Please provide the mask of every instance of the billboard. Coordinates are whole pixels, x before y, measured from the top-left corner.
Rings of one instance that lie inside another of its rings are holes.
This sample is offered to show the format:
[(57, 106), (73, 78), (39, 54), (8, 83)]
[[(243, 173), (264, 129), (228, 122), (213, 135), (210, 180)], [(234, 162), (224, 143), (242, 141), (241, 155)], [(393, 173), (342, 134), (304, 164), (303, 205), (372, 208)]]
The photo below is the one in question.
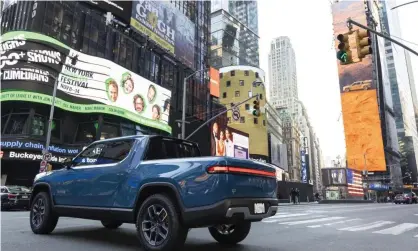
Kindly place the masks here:
[(210, 90), (210, 94), (215, 97), (219, 98), (219, 82), (220, 84), (219, 72), (218, 70), (212, 67), (210, 69), (210, 81), (209, 86)]
[[(382, 171), (386, 171), (385, 155), (382, 136), (381, 123), (378, 107), (377, 98), (376, 82), (373, 78), (373, 68), (371, 55), (368, 55), (359, 62), (346, 65), (342, 65), (338, 62), (339, 82), (341, 95), (342, 109), (342, 115), (344, 123), (348, 166), (355, 170)], [(343, 34), (348, 32), (346, 21), (348, 17), (367, 26), (367, 21), (365, 11), (365, 3), (362, 1), (341, 1), (332, 5), (335, 38), (339, 34)], [(353, 34), (348, 38), (354, 61), (358, 59), (356, 51), (357, 46)], [(337, 40), (334, 48), (337, 48)]]
[(221, 120), (216, 120), (210, 125), (211, 135), (211, 156), (225, 156), (238, 158), (249, 159), (249, 135), (238, 130), (229, 127), (221, 122)]
[(325, 169), (321, 169), (322, 175), (323, 185), (326, 186), (346, 185), (347, 184), (347, 180), (346, 169), (344, 168), (323, 168)]
[(130, 18), (132, 10), (132, 1), (95, 1), (89, 0), (91, 1), (85, 1), (85, 2), (95, 6), (100, 9), (106, 12), (110, 12), (116, 17), (122, 20), (127, 23), (129, 23)]
[(187, 17), (172, 3), (163, 1), (155, 1), (135, 0), (133, 3), (130, 25), (137, 31), (147, 36), (161, 47), (169, 52), (190, 68), (194, 68), (194, 56), (195, 48), (194, 44), (195, 38), (195, 24)]
[(105, 113), (122, 117), (140, 124), (166, 131), (171, 133), (171, 128), (168, 124), (171, 92), (136, 74), (106, 59), (87, 55), (74, 50), (52, 38), (41, 34), (21, 31), (7, 33), (2, 36), (1, 53), (1, 76), (2, 86), (1, 101), (23, 101), (52, 104), (52, 90), (56, 77), (58, 86), (55, 106), (72, 112), (87, 113)]
[(286, 144), (282, 144), (278, 138), (272, 134), (269, 134), (270, 146), (270, 159), (271, 163), (279, 167), (285, 171), (288, 171), (287, 154), (287, 149)]
[(307, 158), (308, 154), (304, 151), (306, 150), (301, 150), (300, 154), (301, 162), (301, 182), (306, 183), (308, 183), (308, 164)]

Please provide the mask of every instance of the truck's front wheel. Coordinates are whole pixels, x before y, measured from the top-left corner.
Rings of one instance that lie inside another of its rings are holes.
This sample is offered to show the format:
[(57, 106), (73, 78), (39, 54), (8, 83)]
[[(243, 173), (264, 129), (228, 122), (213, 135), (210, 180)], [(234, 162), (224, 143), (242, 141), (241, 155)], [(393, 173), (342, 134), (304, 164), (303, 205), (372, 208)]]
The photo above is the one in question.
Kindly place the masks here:
[(156, 194), (147, 198), (141, 205), (137, 216), (136, 225), (138, 236), (144, 249), (148, 251), (157, 251), (180, 250), (184, 244), (187, 237), (188, 229), (182, 226), (178, 211), (175, 206), (175, 205), (169, 197), (163, 194)]
[(242, 241), (246, 238), (250, 231), (251, 227), (251, 222), (245, 222), (245, 221), (237, 224), (231, 225), (219, 225), (217, 226), (209, 227), (209, 231), (213, 238), (218, 242), (222, 244), (227, 244), (229, 245), (236, 244)]

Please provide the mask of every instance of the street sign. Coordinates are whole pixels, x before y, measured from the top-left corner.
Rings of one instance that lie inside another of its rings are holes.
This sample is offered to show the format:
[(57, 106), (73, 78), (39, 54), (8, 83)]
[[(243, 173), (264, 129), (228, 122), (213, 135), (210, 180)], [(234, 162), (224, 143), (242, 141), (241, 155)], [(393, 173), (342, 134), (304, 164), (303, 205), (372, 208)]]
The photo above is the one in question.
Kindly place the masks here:
[(39, 170), (40, 173), (45, 171), (46, 168), (48, 163), (46, 162), (48, 161), (42, 160), (40, 163), (40, 172)]
[(45, 153), (43, 156), (43, 160), (46, 161), (50, 161), (52, 158), (52, 154), (50, 153)]
[(240, 118), (240, 112), (238, 110), (234, 110), (232, 116), (232, 117), (234, 121), (238, 121)]

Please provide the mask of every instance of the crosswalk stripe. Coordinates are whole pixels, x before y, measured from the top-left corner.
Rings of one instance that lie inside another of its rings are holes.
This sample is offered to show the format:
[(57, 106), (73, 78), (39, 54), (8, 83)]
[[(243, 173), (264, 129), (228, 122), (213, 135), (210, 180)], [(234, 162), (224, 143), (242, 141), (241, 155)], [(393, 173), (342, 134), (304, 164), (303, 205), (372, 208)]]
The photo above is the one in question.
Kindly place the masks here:
[(322, 226), (320, 225), (313, 225), (309, 226), (306, 227), (310, 228), (318, 228)]
[(418, 238), (418, 235), (415, 235), (417, 236), (413, 236), (416, 238)]
[(281, 224), (292, 225), (296, 225), (309, 223), (313, 223), (326, 221), (335, 220), (346, 218), (347, 217), (326, 217), (328, 218), (323, 218), (307, 220), (297, 221), (285, 222), (279, 223)]
[(360, 220), (360, 218), (357, 218), (353, 219), (345, 220), (329, 223), (323, 224), (326, 226), (330, 226), (335, 224), (339, 224), (353, 221)]
[(403, 223), (396, 226), (378, 231), (373, 232), (373, 233), (384, 234), (398, 235), (411, 230), (418, 228), (418, 224), (410, 223)]
[(389, 221), (378, 221), (370, 224), (365, 224), (357, 226), (347, 227), (345, 228), (339, 229), (337, 230), (348, 231), (362, 231), (371, 229), (394, 223), (395, 222)]
[(303, 213), (301, 214), (290, 214), (274, 216), (269, 217), (269, 219), (274, 219), (287, 218), (292, 217), (303, 216), (310, 215), (308, 214)]

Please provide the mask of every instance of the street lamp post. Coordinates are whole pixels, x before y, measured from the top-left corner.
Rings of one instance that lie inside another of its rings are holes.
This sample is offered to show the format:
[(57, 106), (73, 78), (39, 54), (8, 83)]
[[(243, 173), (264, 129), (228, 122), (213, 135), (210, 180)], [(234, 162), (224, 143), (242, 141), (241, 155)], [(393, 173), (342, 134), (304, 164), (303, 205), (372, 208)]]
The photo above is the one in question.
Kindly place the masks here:
[(188, 79), (189, 79), (198, 73), (203, 72), (201, 71), (206, 71), (210, 68), (207, 68), (203, 69), (196, 71), (188, 76), (184, 78), (183, 83), (183, 90), (182, 111), (181, 132), (182, 130), (181, 137), (183, 139), (185, 139), (185, 135), (186, 119), (186, 105), (187, 101), (186, 97), (187, 93), (186, 91), (187, 83)]

